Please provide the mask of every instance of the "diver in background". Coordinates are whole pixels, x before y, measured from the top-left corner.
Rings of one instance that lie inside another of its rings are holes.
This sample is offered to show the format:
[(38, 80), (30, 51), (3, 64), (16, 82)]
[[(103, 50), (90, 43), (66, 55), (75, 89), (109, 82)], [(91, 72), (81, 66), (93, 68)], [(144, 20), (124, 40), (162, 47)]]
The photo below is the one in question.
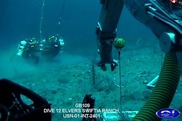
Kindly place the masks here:
[(49, 37), (48, 37), (45, 39), (41, 41), (40, 40), (39, 48), (40, 46), (41, 56), (46, 60), (51, 60), (55, 57), (61, 52), (63, 51), (64, 41), (60, 36), (51, 36)]
[(31, 38), (25, 39), (21, 41), (20, 42), (18, 48), (17, 54), (18, 56), (22, 56), (25, 59), (34, 63), (35, 64), (39, 63), (40, 59), (47, 60), (51, 60), (57, 56), (63, 49), (64, 44), (64, 40), (59, 36), (50, 36), (45, 39), (41, 40), (39, 40), (35, 38)]
[(18, 46), (17, 55), (20, 56), (21, 56), (25, 59), (29, 61), (34, 61), (32, 62), (37, 64), (39, 62), (39, 58), (37, 54), (40, 50), (39, 50), (38, 46), (39, 42), (36, 38), (27, 38), (29, 39), (25, 39), (21, 41), (20, 42)]

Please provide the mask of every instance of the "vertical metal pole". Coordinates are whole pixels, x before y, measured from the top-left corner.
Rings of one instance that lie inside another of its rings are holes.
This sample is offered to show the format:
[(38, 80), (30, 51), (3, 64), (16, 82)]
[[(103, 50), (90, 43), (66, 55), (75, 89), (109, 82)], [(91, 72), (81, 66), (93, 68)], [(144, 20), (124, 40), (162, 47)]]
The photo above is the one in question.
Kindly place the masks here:
[(120, 112), (122, 112), (122, 84), (121, 75), (121, 66), (120, 53), (120, 49), (118, 50), (118, 54), (119, 68), (119, 74), (120, 88), (120, 104), (119, 102), (120, 106), (120, 110), (121, 110)]

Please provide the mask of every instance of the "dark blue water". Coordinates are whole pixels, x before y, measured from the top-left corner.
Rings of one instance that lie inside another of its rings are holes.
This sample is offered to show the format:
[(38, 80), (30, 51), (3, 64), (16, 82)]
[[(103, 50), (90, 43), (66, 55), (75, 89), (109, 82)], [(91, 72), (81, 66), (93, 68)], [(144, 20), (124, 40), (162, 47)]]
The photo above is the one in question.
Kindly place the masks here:
[[(101, 6), (98, 0), (89, 0), (85, 1), (81, 0), (45, 0), (44, 12), (43, 16), (44, 18), (42, 22), (42, 29), (43, 33), (42, 36), (44, 37), (52, 35), (57, 34), (57, 33), (61, 35), (65, 41), (65, 50), (66, 52), (82, 54), (91, 54), (95, 52), (97, 48), (95, 43), (96, 38), (95, 33), (96, 23), (99, 18)], [(40, 19), (42, 4), (42, 0), (1, 0), (0, 3), (0, 44), (1, 48), (7, 48), (11, 46), (17, 46), (18, 42), (23, 39), (29, 37), (35, 37), (39, 38), (40, 24)], [(147, 44), (152, 44), (150, 43), (157, 40), (150, 31), (143, 25), (134, 19), (126, 9), (124, 8), (118, 27), (118, 36), (124, 37), (127, 42), (128, 47), (132, 45), (141, 37), (141, 41)], [(58, 26), (59, 17), (61, 17), (61, 23), (59, 27)]]

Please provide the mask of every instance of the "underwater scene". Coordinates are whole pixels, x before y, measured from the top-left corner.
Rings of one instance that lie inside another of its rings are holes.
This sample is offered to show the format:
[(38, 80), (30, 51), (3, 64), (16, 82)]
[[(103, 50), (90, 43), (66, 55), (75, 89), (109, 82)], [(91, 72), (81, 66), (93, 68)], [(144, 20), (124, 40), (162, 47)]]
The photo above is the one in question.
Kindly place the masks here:
[(182, 81), (180, 77), (180, 70), (176, 57), (174, 53), (166, 53), (157, 34), (150, 28), (155, 28), (155, 30), (161, 30), (160, 26), (148, 27), (149, 24), (153, 21), (147, 20), (147, 26), (140, 19), (142, 16), (138, 15), (142, 12), (132, 14), (132, 11), (137, 9), (128, 9), (130, 4), (119, 6), (116, 1), (112, 0), (21, 0), (1, 0), (0, 3), (0, 97), (0, 121), (30, 121), (34, 120), (45, 121), (162, 121), (182, 121)]

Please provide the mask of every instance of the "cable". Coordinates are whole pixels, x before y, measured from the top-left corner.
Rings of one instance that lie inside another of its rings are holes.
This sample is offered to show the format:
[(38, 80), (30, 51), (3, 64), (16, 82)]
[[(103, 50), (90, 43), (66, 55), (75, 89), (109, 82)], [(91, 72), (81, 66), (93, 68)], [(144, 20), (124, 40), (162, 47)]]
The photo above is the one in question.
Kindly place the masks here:
[(58, 23), (56, 24), (58, 24), (57, 29), (57, 35), (59, 35), (61, 22), (63, 13), (64, 12), (65, 4), (65, 0), (63, 0), (63, 3), (61, 8), (62, 8), (59, 15)]
[(43, 0), (42, 5), (41, 11), (40, 24), (39, 28), (40, 40), (42, 40), (42, 25), (44, 17), (43, 18), (44, 12), (45, 0)]

